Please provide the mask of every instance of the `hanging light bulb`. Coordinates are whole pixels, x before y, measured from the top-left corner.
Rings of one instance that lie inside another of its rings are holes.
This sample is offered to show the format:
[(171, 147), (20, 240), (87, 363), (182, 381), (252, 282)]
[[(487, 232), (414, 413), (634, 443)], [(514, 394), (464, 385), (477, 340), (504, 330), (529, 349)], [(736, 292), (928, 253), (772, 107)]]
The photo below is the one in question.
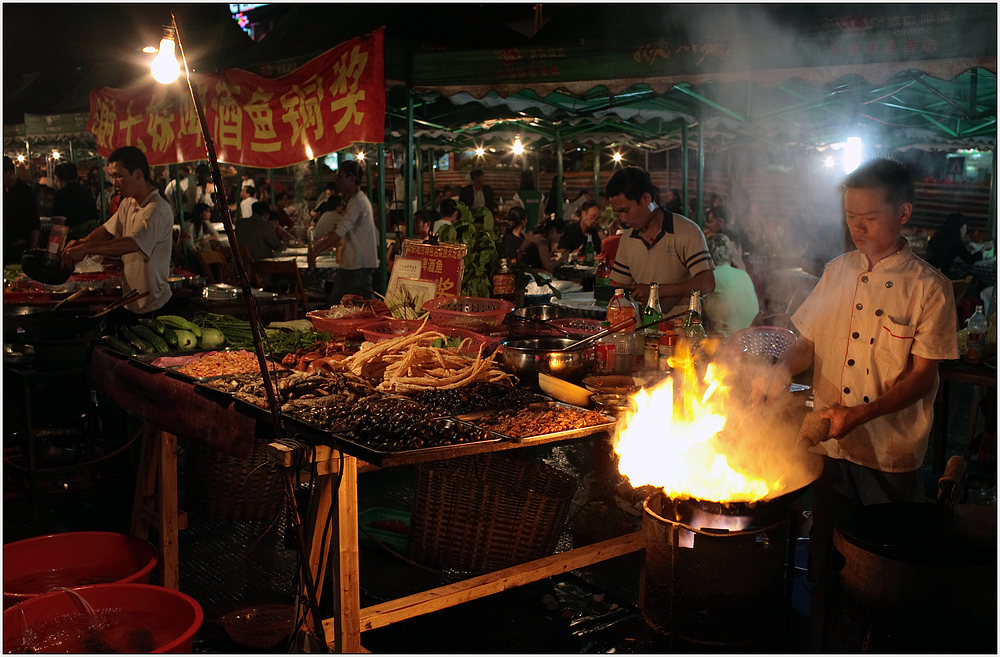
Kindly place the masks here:
[(523, 153), (524, 149), (521, 142), (519, 136), (517, 136), (514, 143), (513, 148), (513, 154), (519, 155)]
[(56, 160), (58, 160), (61, 158), (61, 154), (57, 151), (53, 151), (52, 154), (52, 158)]
[(476, 148), (475, 152), (477, 156), (483, 156), (485, 151), (483, 147), (480, 146)]
[(613, 155), (613, 161), (617, 163), (621, 161), (622, 159), (620, 152), (615, 152)]
[(19, 154), (18, 153), (17, 158), (18, 163), (24, 163), (26, 158), (24, 154)]
[(356, 159), (360, 161), (364, 161), (365, 157), (365, 153), (362, 151), (357, 153), (356, 158)]
[(160, 42), (158, 53), (151, 63), (151, 74), (156, 81), (162, 84), (172, 84), (179, 76), (180, 72), (180, 68), (175, 55), (175, 46), (173, 29), (168, 27), (164, 29), (164, 35)]

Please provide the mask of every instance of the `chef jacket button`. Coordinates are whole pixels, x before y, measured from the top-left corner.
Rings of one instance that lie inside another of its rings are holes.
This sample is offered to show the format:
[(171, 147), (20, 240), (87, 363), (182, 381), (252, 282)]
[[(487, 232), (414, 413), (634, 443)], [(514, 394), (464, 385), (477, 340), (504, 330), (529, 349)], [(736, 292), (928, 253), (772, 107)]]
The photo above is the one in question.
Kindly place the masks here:
[(870, 369), (866, 368), (866, 375), (869, 375), (870, 373)]
[(844, 393), (846, 394), (850, 394), (850, 388), (845, 387), (844, 389)]
[(860, 334), (858, 332), (855, 332), (851, 334), (854, 339), (858, 339), (860, 336)]
[(861, 310), (863, 309), (863, 305), (861, 303), (857, 303), (859, 304), (856, 304), (856, 309), (860, 311)]
[(874, 338), (871, 338), (870, 340), (870, 344), (874, 344)]
[(867, 276), (863, 276), (861, 279), (862, 283), (867, 283), (869, 279)]
[(887, 288), (891, 288), (893, 286), (893, 282), (892, 281), (887, 281), (885, 284), (886, 289)]
[(870, 401), (868, 396), (865, 396), (863, 399), (865, 403), (869, 403), (869, 401)]
[(876, 310), (875, 314), (877, 317), (881, 317), (884, 313), (885, 312), (881, 309), (877, 309), (879, 310)]
[(847, 361), (847, 365), (850, 366), (854, 366), (855, 362), (854, 359), (850, 359)]

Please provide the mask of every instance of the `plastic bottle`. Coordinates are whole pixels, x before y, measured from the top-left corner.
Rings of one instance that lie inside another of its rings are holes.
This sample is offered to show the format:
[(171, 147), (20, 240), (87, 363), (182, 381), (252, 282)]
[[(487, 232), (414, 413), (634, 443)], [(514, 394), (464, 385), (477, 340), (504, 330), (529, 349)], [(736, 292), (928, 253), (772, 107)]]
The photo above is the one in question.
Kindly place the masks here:
[(972, 364), (978, 364), (982, 362), (986, 343), (986, 336), (989, 327), (981, 305), (977, 305), (975, 311), (968, 321), (968, 335), (965, 362)]
[(500, 269), (492, 278), (493, 291), (492, 296), (495, 298), (514, 302), (515, 275), (508, 269), (507, 260), (504, 258), (500, 260)]
[(610, 286), (610, 276), (612, 268), (610, 260), (605, 257), (600, 257), (595, 280), (595, 286)]
[(610, 325), (614, 325), (631, 318), (634, 319), (636, 314), (634, 305), (624, 297), (624, 290), (616, 287), (614, 296), (608, 303), (606, 318)]
[[(613, 374), (616, 369), (616, 334), (612, 333), (601, 338), (595, 343), (596, 359), (596, 374)], [(611, 326), (606, 320), (601, 323), (601, 331)]]

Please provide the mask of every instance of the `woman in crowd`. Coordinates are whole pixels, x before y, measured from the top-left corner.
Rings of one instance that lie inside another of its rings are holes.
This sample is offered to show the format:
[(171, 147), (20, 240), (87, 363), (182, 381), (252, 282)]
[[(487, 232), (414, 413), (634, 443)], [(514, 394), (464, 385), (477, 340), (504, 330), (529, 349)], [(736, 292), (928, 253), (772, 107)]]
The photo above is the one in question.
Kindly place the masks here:
[(534, 268), (552, 272), (558, 264), (564, 263), (569, 252), (565, 252), (558, 258), (552, 258), (552, 254), (561, 237), (566, 231), (566, 224), (562, 219), (554, 218), (549, 218), (537, 226), (534, 230), (529, 233), (517, 251), (517, 261)]
[(210, 250), (219, 243), (219, 235), (212, 225), (212, 209), (204, 203), (197, 203), (193, 208), (190, 219), (181, 235), (181, 240), (187, 247), (188, 251), (192, 253)]
[(527, 225), (527, 218), (525, 210), (520, 207), (512, 207), (507, 215), (507, 227), (502, 237), (498, 249), (501, 257), (506, 259), (511, 262), (517, 259), (517, 253), (519, 248), (526, 238), (524, 233)]
[(751, 278), (745, 271), (732, 267), (732, 261), (734, 250), (732, 242), (725, 234), (717, 233), (708, 236), (706, 240), (710, 254), (716, 265), (714, 272), (715, 282), (715, 290), (704, 297), (703, 308), (706, 321), (711, 329), (720, 333), (727, 339), (734, 333), (750, 326), (759, 312), (759, 305)]
[(927, 248), (927, 262), (938, 269), (949, 278), (956, 279), (961, 278), (962, 274), (955, 268), (955, 260), (960, 259), (967, 264), (972, 264), (982, 258), (982, 253), (970, 253), (964, 241), (967, 231), (967, 219), (964, 214), (955, 212), (948, 215), (942, 227), (930, 238)]
[(528, 230), (533, 228), (539, 223), (544, 200), (544, 195), (536, 189), (533, 175), (529, 170), (522, 171), (519, 189), (515, 194), (513, 199), (517, 205), (524, 209), (526, 218), (526, 223)]

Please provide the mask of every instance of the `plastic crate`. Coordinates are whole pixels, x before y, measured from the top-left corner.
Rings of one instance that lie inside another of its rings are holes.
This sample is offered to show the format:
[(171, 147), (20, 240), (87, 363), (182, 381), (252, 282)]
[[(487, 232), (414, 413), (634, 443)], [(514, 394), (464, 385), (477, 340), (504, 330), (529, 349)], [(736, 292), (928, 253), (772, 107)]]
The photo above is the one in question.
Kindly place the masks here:
[(373, 537), (404, 555), (408, 554), (409, 544), (409, 534), (403, 534), (389, 530), (372, 527), (371, 523), (386, 520), (394, 520), (402, 522), (409, 528), (411, 527), (411, 514), (406, 511), (382, 507), (373, 507), (359, 512), (359, 527), (363, 530), (358, 534), (361, 541), (372, 541), (366, 532)]

